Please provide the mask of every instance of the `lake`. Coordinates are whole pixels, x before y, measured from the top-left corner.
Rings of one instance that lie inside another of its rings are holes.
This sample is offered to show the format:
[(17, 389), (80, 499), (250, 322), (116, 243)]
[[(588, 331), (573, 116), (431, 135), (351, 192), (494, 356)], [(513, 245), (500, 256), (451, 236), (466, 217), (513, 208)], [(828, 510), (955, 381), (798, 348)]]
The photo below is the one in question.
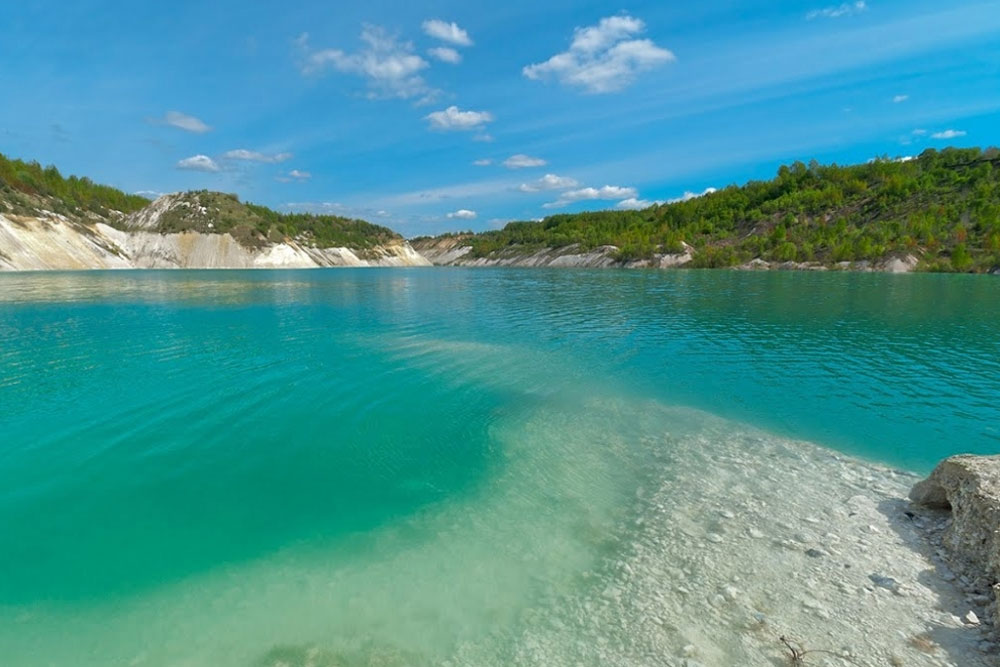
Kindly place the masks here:
[[(820, 485), (827, 459), (862, 471), (870, 461), (887, 476), (926, 472), (950, 453), (1000, 453), (1000, 280), (978, 276), (775, 272), (462, 269), (344, 269), (295, 271), (153, 271), (0, 274), (0, 661), (7, 665), (204, 665), (645, 664), (661, 640), (621, 619), (651, 617), (608, 594), (626, 567), (633, 576), (654, 506), (685, 507), (696, 524), (702, 473), (722, 507), (729, 483), (711, 472), (768, 466), (809, 467)], [(735, 644), (717, 649), (734, 661), (751, 649)], [(679, 578), (702, 576), (693, 564), (676, 572)]]

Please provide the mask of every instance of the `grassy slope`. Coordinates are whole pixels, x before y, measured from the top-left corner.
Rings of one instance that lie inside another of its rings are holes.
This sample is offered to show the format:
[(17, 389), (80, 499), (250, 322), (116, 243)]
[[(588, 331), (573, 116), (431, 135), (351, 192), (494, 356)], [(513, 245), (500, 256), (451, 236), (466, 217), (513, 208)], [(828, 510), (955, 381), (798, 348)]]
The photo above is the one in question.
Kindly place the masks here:
[(40, 210), (48, 210), (77, 220), (96, 219), (115, 221), (125, 214), (139, 210), (149, 204), (148, 198), (128, 194), (114, 188), (93, 183), (88, 178), (64, 177), (55, 166), (43, 167), (36, 162), (25, 162), (0, 155), (0, 212), (9, 212), (14, 214), (31, 215)]
[(236, 195), (207, 191), (196, 191), (179, 194), (179, 202), (160, 218), (156, 231), (167, 233), (190, 231), (209, 233), (229, 233), (241, 243), (252, 248), (292, 238), (301, 243), (317, 247), (345, 247), (362, 250), (400, 240), (400, 236), (390, 229), (359, 220), (330, 215), (295, 214), (279, 213), (265, 207), (241, 202)]
[[(204, 191), (181, 194), (182, 205), (174, 207), (161, 218), (155, 230), (164, 233), (190, 231), (229, 233), (246, 246), (256, 247), (290, 238), (319, 247), (345, 247), (364, 250), (380, 244), (396, 241), (402, 238), (390, 229), (359, 220), (329, 215), (291, 214), (280, 213), (264, 207), (240, 202), (235, 195)], [(53, 166), (43, 167), (36, 162), (25, 162), (0, 155), (0, 212), (29, 216), (44, 210), (58, 213), (78, 222), (100, 221), (121, 229), (128, 227), (127, 214), (138, 212), (151, 202), (146, 198), (94, 183), (87, 178), (65, 177)]]
[(524, 250), (580, 244), (586, 248), (608, 245), (618, 246), (621, 259), (645, 258), (657, 253), (680, 251), (684, 242), (696, 248), (693, 266), (718, 267), (737, 265), (756, 258), (779, 262), (790, 261), (832, 264), (842, 261), (877, 260), (910, 254), (917, 256), (924, 270), (981, 271), (1000, 266), (1000, 153), (995, 149), (950, 149), (939, 151), (929, 150), (909, 162), (883, 160), (847, 167), (796, 164), (781, 168), (775, 179), (734, 186), (689, 201), (660, 205), (640, 211), (608, 211), (551, 216), (540, 222), (512, 222), (501, 230), (480, 233), (470, 238), (474, 255), (482, 257), (501, 250)]

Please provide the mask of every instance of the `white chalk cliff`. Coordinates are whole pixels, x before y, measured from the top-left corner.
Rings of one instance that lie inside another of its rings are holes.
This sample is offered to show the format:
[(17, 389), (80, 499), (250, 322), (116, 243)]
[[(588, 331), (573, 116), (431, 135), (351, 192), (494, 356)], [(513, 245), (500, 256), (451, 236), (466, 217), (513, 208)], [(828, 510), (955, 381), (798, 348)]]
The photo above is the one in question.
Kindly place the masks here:
[(417, 252), (403, 238), (362, 249), (342, 247), (320, 247), (303, 239), (284, 238), (278, 241), (249, 245), (241, 243), (230, 234), (195, 231), (164, 233), (156, 230), (163, 214), (183, 202), (178, 195), (165, 195), (131, 216), (121, 216), (114, 220), (74, 219), (44, 210), (28, 215), (0, 213), (0, 271), (154, 268), (290, 268), (392, 266), (429, 266), (430, 262)]

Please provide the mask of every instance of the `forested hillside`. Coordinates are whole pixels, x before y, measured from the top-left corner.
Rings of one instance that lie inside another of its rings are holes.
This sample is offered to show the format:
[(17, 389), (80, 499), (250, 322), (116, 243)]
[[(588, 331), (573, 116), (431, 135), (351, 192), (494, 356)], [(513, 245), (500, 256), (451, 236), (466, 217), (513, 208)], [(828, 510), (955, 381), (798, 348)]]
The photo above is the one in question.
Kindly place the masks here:
[(684, 243), (694, 247), (693, 267), (732, 267), (758, 258), (772, 262), (816, 262), (827, 265), (909, 255), (919, 258), (923, 270), (982, 271), (1000, 266), (1000, 152), (996, 149), (925, 150), (918, 158), (897, 160), (883, 159), (852, 166), (795, 163), (781, 168), (774, 179), (730, 186), (713, 193), (687, 201), (658, 205), (641, 211), (608, 211), (555, 215), (538, 222), (512, 222), (501, 230), (480, 233), (469, 238), (473, 256), (482, 257), (520, 247), (527, 251), (578, 244), (585, 249), (608, 245), (616, 246), (623, 261), (681, 251)]
[(44, 167), (38, 163), (7, 158), (0, 153), (0, 213), (27, 216), (35, 216), (49, 212), (63, 215), (75, 222), (101, 222), (120, 229), (134, 228), (135, 219), (145, 219), (144, 230), (165, 233), (193, 231), (207, 233), (229, 233), (244, 246), (258, 247), (287, 238), (318, 247), (344, 247), (363, 250), (401, 238), (392, 230), (360, 220), (337, 216), (278, 212), (262, 206), (241, 202), (236, 195), (203, 190), (169, 195), (163, 206), (152, 206), (149, 199), (96, 183), (85, 177), (63, 176), (55, 166)]
[(387, 228), (361, 220), (331, 215), (317, 215), (301, 213), (280, 213), (263, 206), (241, 202), (236, 195), (204, 190), (169, 195), (153, 204), (146, 210), (136, 213), (123, 223), (127, 226), (137, 226), (162, 233), (193, 232), (210, 233), (229, 233), (244, 246), (257, 247), (290, 239), (313, 247), (345, 247), (362, 250), (402, 239), (399, 235)]
[(74, 176), (64, 177), (55, 166), (42, 167), (39, 163), (12, 159), (0, 154), (0, 213), (5, 209), (10, 212), (28, 215), (35, 213), (40, 208), (71, 217), (99, 216), (103, 218), (114, 217), (113, 212), (123, 214), (139, 210), (149, 204), (149, 199), (136, 195), (128, 194), (112, 187), (96, 184), (86, 177), (80, 178)]

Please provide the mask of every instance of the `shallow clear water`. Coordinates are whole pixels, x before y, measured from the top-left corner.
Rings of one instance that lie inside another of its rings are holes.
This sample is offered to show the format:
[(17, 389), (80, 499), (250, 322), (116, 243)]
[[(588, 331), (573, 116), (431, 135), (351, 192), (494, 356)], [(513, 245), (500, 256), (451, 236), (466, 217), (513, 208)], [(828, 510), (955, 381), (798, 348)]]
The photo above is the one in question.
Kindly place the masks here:
[[(969, 276), (703, 272), (393, 269), (381, 270), (0, 274), (0, 662), (5, 665), (177, 665), (524, 664), (524, 628), (541, 621), (565, 628), (561, 612), (603, 584), (601, 565), (629, 551), (644, 489), (662, 488), (682, 466), (670, 455), (756, 432), (804, 440), (921, 473), (949, 453), (1000, 453), (1000, 280)], [(546, 662), (580, 662), (569, 649)]]

